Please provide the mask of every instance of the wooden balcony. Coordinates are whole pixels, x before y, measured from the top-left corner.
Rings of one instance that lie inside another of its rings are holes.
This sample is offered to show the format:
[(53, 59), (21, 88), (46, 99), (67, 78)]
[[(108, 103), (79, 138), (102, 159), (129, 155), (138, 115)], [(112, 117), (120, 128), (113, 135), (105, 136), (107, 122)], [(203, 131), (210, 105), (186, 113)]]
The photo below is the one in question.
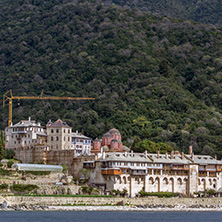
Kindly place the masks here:
[(102, 169), (101, 172), (102, 175), (121, 175), (122, 172), (121, 169)]

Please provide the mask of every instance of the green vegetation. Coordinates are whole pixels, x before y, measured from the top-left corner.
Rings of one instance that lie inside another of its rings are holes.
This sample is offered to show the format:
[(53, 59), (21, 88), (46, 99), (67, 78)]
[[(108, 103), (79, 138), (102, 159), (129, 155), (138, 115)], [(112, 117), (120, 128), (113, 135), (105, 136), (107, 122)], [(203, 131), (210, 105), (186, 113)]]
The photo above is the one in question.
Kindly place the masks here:
[[(213, 24), (222, 26), (222, 19), (221, 15), (222, 5), (220, 0), (200, 0), (202, 1), (196, 0), (168, 0), (142, 0), (138, 1), (130, 0), (113, 0), (110, 2), (119, 5), (124, 6), (128, 6), (132, 8), (138, 7), (139, 9), (147, 11), (164, 16), (171, 17), (177, 17), (185, 19), (197, 21), (203, 23)], [(108, 1), (103, 0), (104, 3)]]
[(10, 168), (11, 168), (14, 163), (14, 161), (10, 160), (7, 162), (7, 167)]
[(42, 194), (44, 195), (30, 194), (26, 194), (23, 196), (36, 196), (51, 197), (97, 197), (108, 198), (112, 197), (113, 198), (116, 196), (108, 195), (83, 195), (85, 194), (81, 195), (76, 195), (66, 194), (60, 195), (54, 194), (50, 195), (46, 195)]
[(11, 191), (17, 194), (25, 194), (30, 192), (34, 190), (37, 190), (39, 187), (37, 185), (29, 184), (12, 184), (14, 185), (10, 186)]
[(140, 191), (139, 193), (141, 197), (152, 196), (156, 196), (160, 198), (164, 197), (168, 198), (172, 197), (176, 197), (180, 195), (178, 193), (166, 192), (150, 192)]
[(8, 188), (8, 184), (0, 184), (0, 190), (4, 190)]
[(0, 176), (10, 176), (13, 172), (2, 168), (0, 168)]
[(15, 155), (15, 154), (14, 150), (4, 150), (3, 154), (4, 152), (4, 158), (7, 159), (13, 159)]
[(48, 171), (17, 171), (23, 175), (29, 175), (29, 174), (37, 176), (48, 175), (51, 173)]
[(93, 187), (89, 186), (81, 186), (81, 192), (85, 195), (100, 195), (101, 192), (99, 192), (101, 191)]
[(212, 189), (210, 189), (205, 192), (210, 196), (214, 196), (216, 193), (216, 191)]
[[(149, 150), (155, 153), (159, 148), (162, 152), (174, 149), (187, 152), (189, 145), (193, 145), (193, 149), (196, 154), (206, 154), (222, 156), (222, 140), (221, 136), (222, 128), (222, 75), (221, 71), (222, 65), (221, 51), (222, 39), (222, 31), (218, 28), (176, 18), (159, 17), (137, 10), (124, 9), (115, 5), (110, 7), (98, 2), (84, 0), (72, 2), (65, 0), (57, 1), (34, 1), (30, 0), (10, 1), (2, 0), (0, 4), (1, 20), (0, 26), (1, 62), (0, 67), (4, 75), (0, 76), (1, 95), (11, 88), (14, 95), (39, 95), (44, 89), (44, 95), (88, 97), (96, 97), (91, 101), (45, 101), (21, 100), (19, 107), (14, 100), (13, 107), (13, 123), (30, 116), (44, 124), (50, 119), (54, 121), (60, 117), (76, 130), (80, 131), (93, 138), (100, 137), (111, 128), (115, 127), (120, 130), (124, 143), (138, 151)], [(3, 121), (2, 130), (7, 124), (8, 110), (0, 108), (1, 117)]]

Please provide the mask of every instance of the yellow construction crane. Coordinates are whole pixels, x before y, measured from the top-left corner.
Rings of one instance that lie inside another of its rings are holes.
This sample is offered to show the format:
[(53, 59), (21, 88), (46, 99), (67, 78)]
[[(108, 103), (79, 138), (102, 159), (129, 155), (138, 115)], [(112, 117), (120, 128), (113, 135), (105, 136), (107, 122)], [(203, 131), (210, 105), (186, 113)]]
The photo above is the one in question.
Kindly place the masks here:
[(8, 101), (9, 109), (9, 113), (8, 126), (11, 126), (12, 120), (12, 100), (19, 100), (17, 101), (24, 100), (92, 100), (96, 98), (75, 97), (61, 97), (53, 96), (49, 97), (47, 96), (43, 96), (43, 91), (42, 91), (40, 96), (14, 96), (12, 95), (12, 91), (10, 88), (10, 90), (6, 92), (3, 96), (3, 107), (5, 107), (7, 101)]

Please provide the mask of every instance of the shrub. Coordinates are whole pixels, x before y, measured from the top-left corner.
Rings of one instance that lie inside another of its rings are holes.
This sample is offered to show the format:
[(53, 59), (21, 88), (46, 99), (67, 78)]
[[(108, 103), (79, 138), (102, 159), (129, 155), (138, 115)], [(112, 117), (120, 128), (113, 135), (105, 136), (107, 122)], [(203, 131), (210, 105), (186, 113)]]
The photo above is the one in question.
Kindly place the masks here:
[(7, 159), (13, 159), (15, 155), (15, 154), (14, 150), (4, 150), (4, 158)]
[(6, 183), (0, 185), (0, 190), (3, 190), (8, 188), (8, 184), (4, 184)]
[(37, 185), (29, 184), (14, 184), (9, 188), (15, 193), (22, 194), (29, 193), (31, 191), (35, 190), (39, 188)]
[(7, 163), (7, 167), (10, 168), (11, 168), (14, 163), (14, 161), (9, 160)]
[(178, 193), (166, 192), (156, 192), (150, 193), (152, 192), (146, 192), (142, 190), (142, 191), (139, 192), (139, 193), (141, 197), (150, 196), (165, 197), (167, 198), (172, 197), (176, 197), (180, 195)]
[(212, 189), (210, 189), (206, 191), (207, 194), (211, 196), (215, 195), (216, 193), (216, 191)]
[(0, 169), (0, 175), (3, 176), (7, 176), (11, 175), (11, 171), (1, 168)]

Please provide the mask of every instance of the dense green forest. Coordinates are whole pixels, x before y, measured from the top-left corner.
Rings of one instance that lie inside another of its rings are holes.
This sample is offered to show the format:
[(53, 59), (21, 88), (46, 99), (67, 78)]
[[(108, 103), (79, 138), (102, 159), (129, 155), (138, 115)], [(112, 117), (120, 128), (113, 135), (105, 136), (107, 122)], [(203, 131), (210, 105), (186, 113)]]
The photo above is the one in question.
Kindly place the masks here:
[(222, 27), (222, 18), (221, 14), (222, 8), (222, 0), (139, 0), (141, 1), (133, 0), (101, 0), (105, 3), (119, 5), (125, 8), (129, 7), (132, 8), (138, 8), (144, 11), (148, 11), (157, 15), (171, 17), (176, 17), (184, 19), (192, 20), (203, 23), (209, 24), (213, 24)]
[[(49, 119), (55, 120), (60, 118), (68, 123), (74, 130), (78, 130), (93, 138), (99, 137), (113, 127), (120, 130), (125, 144), (141, 151), (145, 147), (169, 147), (183, 151), (187, 151), (189, 145), (193, 145), (194, 152), (222, 156), (222, 91), (221, 87), (222, 77), (222, 31), (214, 26), (200, 24), (186, 20), (155, 16), (146, 12), (114, 5), (108, 6), (98, 1), (86, 1), (52, 0), (48, 1), (32, 0), (1, 0), (0, 5), (0, 71), (0, 91), (2, 96), (7, 90), (12, 89), (14, 95), (40, 95), (42, 89), (46, 96), (58, 96), (95, 97), (94, 101), (41, 101), (21, 100), (19, 106), (15, 100), (13, 106), (13, 119), (14, 123), (29, 116), (45, 125)], [(1, 129), (7, 125), (8, 110), (0, 107)]]

